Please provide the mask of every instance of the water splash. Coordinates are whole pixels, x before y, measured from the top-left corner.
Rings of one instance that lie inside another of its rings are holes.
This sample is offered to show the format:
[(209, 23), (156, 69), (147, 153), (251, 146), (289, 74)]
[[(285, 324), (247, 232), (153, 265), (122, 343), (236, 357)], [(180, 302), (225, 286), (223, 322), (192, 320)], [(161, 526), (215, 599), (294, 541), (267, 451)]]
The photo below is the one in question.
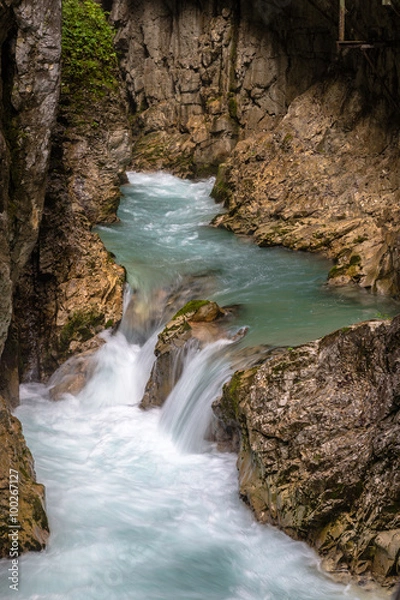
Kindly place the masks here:
[(212, 418), (211, 404), (220, 395), (223, 384), (231, 377), (232, 370), (223, 351), (232, 343), (228, 340), (219, 340), (200, 349), (193, 345), (186, 353), (182, 373), (177, 383), (167, 399), (163, 408), (161, 423), (163, 430), (169, 433), (180, 450), (186, 452), (200, 452), (205, 450), (207, 446), (205, 441)]

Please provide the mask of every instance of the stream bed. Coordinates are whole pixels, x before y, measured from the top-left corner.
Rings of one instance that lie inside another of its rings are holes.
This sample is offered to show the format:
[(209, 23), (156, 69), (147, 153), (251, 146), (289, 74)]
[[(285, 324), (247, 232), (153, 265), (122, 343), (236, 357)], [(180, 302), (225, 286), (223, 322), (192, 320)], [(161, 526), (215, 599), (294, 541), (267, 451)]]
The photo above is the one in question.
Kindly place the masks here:
[[(59, 402), (50, 402), (47, 387), (38, 384), (22, 385), (21, 404), (14, 413), (22, 422), (27, 443), (34, 455), (38, 480), (45, 484), (51, 535), (47, 550), (39, 554), (32, 553), (19, 558), (19, 592), (9, 589), (7, 561), (0, 561), (0, 597), (4, 600), (278, 600), (377, 600), (386, 594), (336, 583), (320, 570), (318, 556), (303, 543), (293, 541), (274, 528), (256, 523), (250, 510), (239, 500), (235, 455), (220, 453), (198, 433), (201, 415), (207, 415), (214, 398), (232, 371), (212, 346), (190, 356), (180, 381), (163, 408), (144, 412), (138, 408), (154, 358), (154, 347), (163, 319), (149, 319), (150, 314), (159, 312), (160, 290), (194, 285), (220, 304), (239, 306), (233, 327), (249, 327), (242, 344), (297, 345), (354, 322), (397, 312), (396, 304), (355, 289), (333, 290), (325, 284), (330, 262), (318, 257), (279, 249), (260, 249), (247, 240), (207, 225), (221, 209), (209, 196), (213, 181), (186, 182), (164, 173), (146, 174), (130, 173), (119, 212), (120, 223), (97, 228), (106, 246), (127, 269), (129, 285), (140, 298), (140, 320), (124, 320), (118, 333), (104, 332), (107, 343), (97, 352), (97, 366), (93, 378), (77, 396), (67, 395)], [(201, 410), (186, 410), (190, 403)]]

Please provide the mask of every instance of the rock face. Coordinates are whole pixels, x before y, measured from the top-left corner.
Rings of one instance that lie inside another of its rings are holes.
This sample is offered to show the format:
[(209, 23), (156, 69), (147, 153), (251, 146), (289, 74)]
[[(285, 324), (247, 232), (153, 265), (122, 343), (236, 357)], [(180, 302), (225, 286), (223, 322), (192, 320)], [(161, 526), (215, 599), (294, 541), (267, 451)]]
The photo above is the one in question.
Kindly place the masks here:
[(222, 398), (214, 404), (215, 411), (224, 432), (240, 438), (238, 463), (241, 497), (250, 504), (259, 520), (274, 524), (294, 538), (308, 541), (324, 558), (325, 568), (337, 574), (347, 569), (362, 582), (371, 576), (383, 583), (393, 583), (399, 575), (400, 525), (400, 427), (399, 380), (400, 316), (390, 323), (386, 321), (367, 322), (338, 331), (320, 340), (289, 350), (274, 351), (259, 367), (236, 373), (224, 389)]
[[(0, 86), (0, 356), (2, 354), (0, 384), (0, 508), (4, 518), (0, 533), (0, 557), (8, 556), (14, 542), (18, 542), (18, 552), (43, 549), (48, 536), (48, 526), (44, 508), (44, 487), (36, 483), (32, 458), (26, 446), (18, 420), (10, 415), (9, 407), (18, 403), (18, 333), (14, 323), (10, 326), (13, 310), (12, 298), (16, 283), (28, 260), (37, 239), (42, 216), (51, 146), (51, 139), (59, 96), (61, 36), (61, 2), (48, 0), (33, 3), (28, 0), (6, 0), (0, 6), (0, 43), (1, 63)], [(10, 514), (10, 500), (18, 489), (18, 536), (10, 537), (6, 519)]]
[(61, 2), (42, 0), (34, 10), (29, 0), (15, 1), (9, 0), (0, 7), (0, 34), (2, 67), (0, 93), (0, 151), (1, 155), (0, 182), (0, 214), (0, 270), (1, 274), (0, 291), (1, 302), (0, 333), (0, 354), (4, 346), (12, 313), (12, 291), (20, 273), (24, 267), (36, 242), (43, 208), (50, 151), (50, 137), (54, 125), (59, 93), (61, 21)]
[(315, 85), (291, 104), (287, 114), (272, 132), (240, 143), (227, 163), (221, 167), (214, 191), (215, 197), (225, 203), (227, 213), (217, 218), (214, 223), (238, 233), (251, 234), (260, 246), (284, 245), (295, 250), (319, 251), (334, 259), (336, 264), (329, 274), (329, 281), (334, 284), (354, 282), (374, 292), (398, 295), (400, 289), (398, 249), (399, 237), (399, 194), (398, 173), (400, 165), (400, 154), (396, 138), (380, 105), (366, 112), (366, 99), (354, 88), (347, 78), (334, 77), (329, 81)]
[(399, 97), (395, 15), (391, 7), (354, 0), (346, 15), (346, 38), (380, 42), (368, 50), (345, 50), (338, 54), (336, 48), (339, 16), (337, 7), (328, 0), (238, 0), (196, 1), (156, 0), (150, 3), (145, 0), (113, 0), (111, 17), (118, 29), (116, 41), (132, 109), (136, 116), (134, 166), (138, 169), (166, 168), (187, 176), (212, 170), (229, 155), (238, 140), (269, 129), (284, 115), (291, 101), (338, 64), (340, 71), (349, 71), (358, 89), (367, 91), (371, 105), (377, 97), (385, 98), (392, 111)]
[(180, 310), (179, 310), (159, 335), (155, 350), (156, 360), (153, 366), (140, 407), (145, 409), (162, 405), (180, 377), (183, 369), (185, 356), (190, 349), (198, 349), (208, 343), (226, 335), (221, 326), (221, 320), (229, 315), (229, 311), (221, 308), (214, 302), (201, 300), (191, 300)]
[[(49, 529), (44, 506), (44, 487), (37, 483), (33, 465), (33, 459), (26, 445), (19, 421), (11, 415), (4, 399), (0, 395), (0, 509), (2, 516), (2, 522), (0, 528), (0, 558), (17, 556), (24, 551), (34, 550), (39, 551), (44, 549), (49, 535)], [(17, 530), (12, 529), (12, 525), (20, 525)], [(9, 555), (16, 550), (17, 554)]]
[(131, 139), (125, 99), (119, 85), (117, 67), (109, 66), (105, 75), (99, 66), (99, 74), (92, 75), (84, 95), (80, 82), (63, 80), (58, 121), (53, 137), (53, 149), (43, 217), (38, 241), (18, 285), (16, 303), (20, 344), (23, 367), (22, 378), (45, 379), (66, 359), (76, 352), (85, 350), (85, 343), (103, 329), (115, 325), (121, 318), (125, 271), (114, 262), (99, 238), (91, 229), (94, 224), (115, 221), (120, 197), (120, 186), (131, 151)]
[[(171, 2), (166, 0), (146, 1), (114, 0), (111, 17), (118, 29), (116, 44), (123, 58), (121, 63), (132, 107), (137, 116), (134, 164), (137, 169), (164, 167), (184, 175), (207, 172), (228, 156), (240, 137), (270, 127), (270, 122), (286, 112), (287, 105), (295, 95), (303, 91), (323, 73), (333, 54), (332, 24), (309, 3), (304, 1), (292, 3), (290, 20), (271, 3), (241, 1)], [(290, 40), (301, 38), (301, 50)], [(314, 34), (306, 36), (312, 26)]]

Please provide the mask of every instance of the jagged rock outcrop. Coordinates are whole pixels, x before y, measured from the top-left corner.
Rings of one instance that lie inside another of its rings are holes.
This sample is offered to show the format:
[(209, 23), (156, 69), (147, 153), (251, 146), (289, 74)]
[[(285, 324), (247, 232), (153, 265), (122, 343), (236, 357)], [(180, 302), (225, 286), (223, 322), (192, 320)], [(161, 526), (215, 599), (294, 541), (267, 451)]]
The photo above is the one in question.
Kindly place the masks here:
[(2, 515), (2, 522), (0, 526), (0, 558), (9, 557), (17, 557), (23, 552), (31, 550), (39, 551), (44, 549), (49, 535), (49, 528), (44, 506), (44, 487), (36, 482), (33, 460), (25, 442), (20, 423), (15, 417), (11, 416), (4, 398), (0, 396), (0, 511)]
[(155, 350), (156, 360), (153, 366), (140, 406), (145, 409), (162, 405), (181, 376), (184, 363), (185, 356), (190, 349), (200, 349), (204, 344), (209, 343), (227, 335), (222, 326), (222, 321), (229, 316), (230, 311), (220, 307), (214, 302), (206, 300), (191, 300), (180, 310), (179, 310), (159, 335)]
[(224, 388), (222, 398), (214, 404), (214, 410), (225, 433), (237, 432), (240, 440), (238, 464), (241, 496), (250, 504), (259, 520), (274, 524), (294, 538), (308, 541), (324, 558), (325, 568), (337, 574), (347, 569), (362, 582), (371, 576), (382, 583), (394, 583), (400, 572), (400, 388), (400, 316), (391, 322), (380, 321), (367, 322), (340, 330), (317, 341), (291, 349), (274, 350), (261, 366), (242, 372), (238, 371)]
[(400, 195), (398, 176), (400, 168), (400, 155), (396, 133), (391, 129), (389, 116), (384, 114), (382, 104), (366, 111), (366, 100), (346, 77), (335, 77), (311, 88), (291, 104), (287, 114), (273, 131), (240, 143), (227, 163), (221, 167), (214, 191), (215, 197), (225, 203), (227, 213), (217, 218), (214, 223), (238, 233), (250, 234), (260, 246), (283, 245), (293, 249), (324, 253), (336, 262), (329, 275), (329, 281), (334, 284), (354, 282), (374, 292), (396, 295), (400, 292), (399, 238), (400, 232), (398, 207)]

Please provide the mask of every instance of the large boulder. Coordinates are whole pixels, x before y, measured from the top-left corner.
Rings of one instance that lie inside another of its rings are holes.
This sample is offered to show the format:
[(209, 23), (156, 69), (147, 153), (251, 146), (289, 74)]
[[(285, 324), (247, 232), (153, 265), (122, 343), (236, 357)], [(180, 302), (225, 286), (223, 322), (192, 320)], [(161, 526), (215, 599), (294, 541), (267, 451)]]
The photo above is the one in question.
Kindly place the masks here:
[(400, 316), (392, 321), (371, 321), (340, 330), (317, 341), (291, 349), (272, 351), (261, 366), (237, 372), (225, 387), (221, 399), (215, 403), (214, 409), (224, 433), (240, 440), (238, 464), (241, 496), (252, 508), (260, 521), (274, 524), (294, 538), (307, 541), (323, 556), (325, 567), (336, 574), (346, 571), (363, 581), (371, 576), (383, 584), (393, 583), (399, 574), (400, 526)]
[(199, 349), (209, 343), (227, 335), (222, 326), (223, 320), (229, 315), (230, 311), (219, 307), (216, 303), (208, 300), (192, 300), (176, 313), (159, 335), (155, 350), (156, 360), (153, 366), (140, 407), (145, 409), (162, 405), (179, 379), (183, 369), (185, 356), (189, 349)]

